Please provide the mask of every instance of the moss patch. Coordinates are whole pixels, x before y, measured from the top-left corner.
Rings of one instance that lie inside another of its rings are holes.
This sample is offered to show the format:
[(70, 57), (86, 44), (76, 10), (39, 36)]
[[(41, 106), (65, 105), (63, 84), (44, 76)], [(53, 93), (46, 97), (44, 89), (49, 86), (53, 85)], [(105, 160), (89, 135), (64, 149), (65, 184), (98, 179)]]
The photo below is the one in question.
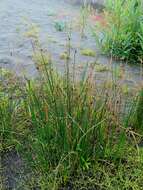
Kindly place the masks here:
[(109, 71), (109, 68), (107, 66), (99, 64), (98, 64), (96, 65), (95, 66), (95, 70), (98, 72), (104, 72)]
[(67, 52), (64, 52), (60, 55), (60, 59), (65, 60), (69, 60), (70, 58), (70, 57)]
[(87, 56), (94, 57), (96, 56), (96, 52), (94, 50), (90, 49), (82, 49), (81, 51), (81, 55)]

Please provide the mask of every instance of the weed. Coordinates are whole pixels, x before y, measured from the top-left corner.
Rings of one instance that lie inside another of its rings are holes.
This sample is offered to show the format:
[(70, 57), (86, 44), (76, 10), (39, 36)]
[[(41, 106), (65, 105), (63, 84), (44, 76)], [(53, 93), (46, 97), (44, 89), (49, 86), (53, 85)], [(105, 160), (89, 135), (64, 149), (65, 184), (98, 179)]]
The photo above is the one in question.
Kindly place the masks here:
[[(78, 189), (84, 188), (91, 189), (99, 188), (100, 190), (105, 189), (131, 189), (135, 190), (142, 187), (142, 168), (143, 164), (142, 157), (142, 147), (138, 145), (142, 143), (142, 90), (134, 100), (126, 101), (123, 91), (113, 73), (113, 81), (106, 81), (105, 87), (98, 88), (94, 80), (94, 73), (96, 64), (87, 65), (81, 74), (81, 79), (75, 81), (75, 62), (71, 70), (69, 64), (69, 59), (66, 58), (66, 63), (65, 74), (61, 75), (55, 69), (52, 61), (47, 60), (47, 53), (42, 50), (35, 52), (36, 64), (42, 66), (42, 69), (39, 69), (39, 80), (31, 80), (25, 79), (25, 83), (14, 86), (10, 91), (3, 87), (3, 82), (0, 83), (2, 87), (0, 97), (0, 116), (1, 148), (3, 153), (10, 148), (14, 148), (22, 154), (27, 164), (32, 170), (32, 174), (29, 179), (26, 178), (22, 187), (29, 189), (35, 188), (44, 189), (51, 189), (55, 190), (67, 188)], [(70, 39), (69, 37), (67, 54), (70, 58)], [(18, 90), (18, 97), (16, 95)]]
[(94, 50), (90, 49), (82, 49), (81, 51), (81, 55), (88, 56), (95, 57), (96, 54)]
[(109, 71), (109, 68), (107, 66), (99, 64), (100, 65), (96, 64), (98, 65), (95, 65), (95, 70), (98, 72), (104, 72)]
[(100, 24), (100, 21), (97, 25), (98, 27), (99, 35), (97, 35), (97, 30), (95, 29), (96, 32), (94, 33), (98, 42), (102, 49), (105, 53), (108, 53), (115, 57), (135, 63), (140, 62), (142, 63), (143, 53), (143, 25), (142, 18), (143, 16), (142, 11), (143, 5), (141, 1), (142, 0), (126, 0), (128, 1), (117, 0), (111, 1), (113, 0), (108, 0), (106, 4), (104, 15), (106, 21), (106, 25), (104, 25)]
[(67, 52), (63, 52), (60, 56), (60, 59), (65, 60), (70, 59), (70, 58)]

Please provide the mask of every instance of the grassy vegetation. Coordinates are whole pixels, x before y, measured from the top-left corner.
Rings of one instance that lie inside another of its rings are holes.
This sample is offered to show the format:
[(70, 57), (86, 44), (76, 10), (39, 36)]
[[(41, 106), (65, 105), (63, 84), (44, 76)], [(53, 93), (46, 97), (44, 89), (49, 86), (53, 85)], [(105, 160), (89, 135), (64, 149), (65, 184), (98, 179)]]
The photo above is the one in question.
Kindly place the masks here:
[[(38, 79), (30, 80), (26, 78), (22, 81), (6, 70), (1, 69), (0, 76), (0, 152), (3, 157), (10, 152), (17, 152), (26, 166), (26, 171), (17, 182), (16, 190), (20, 189), (25, 190), (29, 189), (52, 190), (65, 190), (69, 189), (76, 190), (84, 189), (93, 190), (143, 190), (143, 87), (139, 88), (137, 93), (131, 92), (126, 84), (121, 84), (120, 79), (124, 79), (124, 72), (121, 67), (113, 68), (112, 65), (106, 66), (98, 63), (94, 61), (82, 68), (80, 76), (76, 76), (76, 59), (71, 57), (71, 49), (70, 38), (68, 38), (67, 46), (67, 50), (60, 55), (60, 59), (65, 60), (65, 73), (59, 74), (54, 65), (50, 54), (42, 49), (39, 42), (37, 29), (32, 25), (26, 36), (32, 39), (33, 51), (33, 59), (39, 74)], [(100, 44), (105, 52), (122, 59), (134, 61), (142, 61), (142, 23), (141, 18), (142, 14), (141, 9), (142, 6), (140, 0), (116, 1), (109, 1), (104, 14), (106, 22), (102, 22), (99, 28), (103, 34), (103, 38)], [(89, 7), (82, 7), (80, 17), (81, 36), (84, 37), (89, 13)], [(103, 84), (96, 84), (95, 79), (97, 72), (106, 72), (110, 72), (111, 78), (106, 80)], [(96, 55), (92, 49), (80, 49), (80, 55), (95, 57)], [(0, 187), (3, 190), (8, 189), (2, 180)], [(63, 26), (58, 24), (60, 26), (55, 26), (58, 31), (62, 31)], [(5, 169), (0, 165), (3, 174)], [(33, 34), (33, 28), (35, 35)]]
[[(136, 62), (142, 63), (143, 61), (143, 4), (141, 0), (107, 0), (106, 6), (104, 14), (104, 25), (103, 22), (99, 22), (95, 30), (95, 35), (101, 47), (104, 52), (118, 58), (129, 61), (129, 62), (138, 63)], [(99, 31), (99, 35), (97, 35), (97, 27)]]
[[(41, 48), (39, 40), (39, 29), (32, 23), (29, 29), (24, 36), (30, 38), (33, 46), (33, 55), (32, 59), (39, 74), (38, 79), (30, 80), (25, 77), (24, 80), (16, 77), (11, 73), (4, 69), (0, 69), (0, 190), (6, 190), (11, 188), (6, 186), (7, 175), (11, 175), (11, 169), (6, 172), (6, 168), (10, 168), (10, 163), (15, 163), (13, 166), (17, 165), (18, 171), (15, 167), (12, 171), (16, 172), (20, 177), (14, 174), (16, 185), (13, 189), (19, 190), (32, 190), (36, 189), (43, 190), (80, 190), (84, 189), (91, 190), (143, 190), (143, 87), (139, 88), (137, 93), (130, 90), (126, 83), (122, 84), (125, 72), (121, 67), (113, 68), (112, 64), (106, 66), (93, 61), (81, 69), (79, 76), (77, 76), (76, 70), (78, 66), (75, 59), (78, 51), (76, 49), (72, 59), (71, 55), (74, 53), (71, 50), (70, 38), (69, 36), (66, 49), (59, 57), (63, 61), (65, 61), (65, 73), (59, 74), (54, 65), (51, 54)], [(104, 52), (121, 59), (133, 62), (142, 62), (143, 54), (143, 21), (142, 4), (140, 0), (108, 0), (105, 10), (103, 19), (96, 29), (96, 36), (101, 47)], [(81, 37), (85, 37), (90, 11), (90, 7), (81, 7), (79, 22)], [(80, 55), (96, 58), (96, 52), (91, 49), (81, 47), (79, 50)], [(111, 76), (111, 79), (106, 78), (102, 85), (95, 82), (95, 75), (108, 72)], [(57, 31), (66, 31), (71, 35), (72, 29), (68, 30), (68, 25), (62, 22), (56, 22), (54, 26)], [(13, 158), (17, 153), (20, 160)], [(11, 161), (7, 160), (7, 156), (10, 157)], [(99, 35), (97, 35), (97, 28), (99, 29)], [(20, 161), (23, 165), (19, 166)]]
[(39, 73), (39, 81), (26, 80), (22, 85), (16, 81), (6, 88), (5, 81), (1, 82), (0, 107), (1, 143), (1, 153), (15, 149), (19, 152), (27, 164), (32, 170), (31, 176), (26, 179), (20, 186), (24, 189), (33, 189), (37, 187), (42, 190), (55, 189), (97, 189), (130, 189), (137, 190), (142, 189), (143, 185), (143, 155), (142, 142), (143, 122), (142, 118), (143, 98), (143, 90), (140, 91), (136, 98), (129, 102), (124, 101), (126, 98), (119, 86), (114, 81), (109, 88), (97, 88), (94, 79), (94, 64), (91, 68), (86, 67), (81, 76), (81, 80), (75, 81), (75, 73), (74, 64), (72, 69), (69, 68), (69, 59), (66, 59), (66, 67), (64, 76), (59, 75), (54, 68), (51, 61), (47, 63), (47, 57), (43, 51), (39, 52), (37, 62)]
[(82, 49), (81, 51), (81, 55), (88, 56), (95, 57), (96, 54), (94, 50), (90, 49)]

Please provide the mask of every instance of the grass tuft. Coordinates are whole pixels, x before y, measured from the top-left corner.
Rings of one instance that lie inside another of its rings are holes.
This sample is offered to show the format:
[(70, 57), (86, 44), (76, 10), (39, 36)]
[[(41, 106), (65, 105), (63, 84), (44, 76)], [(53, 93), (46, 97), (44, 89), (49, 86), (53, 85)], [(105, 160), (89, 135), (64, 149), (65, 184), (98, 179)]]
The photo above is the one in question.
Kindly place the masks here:
[(107, 0), (106, 5), (104, 12), (104, 16), (105, 22), (104, 26), (102, 23), (98, 22), (94, 33), (98, 43), (102, 49), (104, 53), (109, 54), (120, 59), (130, 61), (128, 62), (135, 63), (142, 63), (143, 57), (143, 10), (143, 4), (141, 0), (128, 0), (124, 1), (120, 0)]

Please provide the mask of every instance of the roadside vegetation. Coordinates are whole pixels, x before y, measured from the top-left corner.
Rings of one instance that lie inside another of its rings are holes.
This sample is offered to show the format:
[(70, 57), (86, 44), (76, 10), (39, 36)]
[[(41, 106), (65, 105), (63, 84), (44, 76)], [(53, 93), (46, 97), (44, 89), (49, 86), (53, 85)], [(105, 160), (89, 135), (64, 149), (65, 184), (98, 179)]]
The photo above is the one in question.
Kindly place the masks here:
[[(71, 30), (68, 38), (65, 52), (58, 57), (65, 62), (64, 72), (61, 74), (56, 68), (55, 64), (52, 60), (52, 55), (40, 45), (38, 31), (33, 36), (33, 27), (31, 30), (27, 35), (31, 40), (33, 48), (33, 53), (32, 58), (38, 73), (37, 79), (19, 78), (12, 73), (5, 69), (0, 68), (0, 145), (1, 163), (0, 168), (1, 172), (0, 187), (3, 190), (9, 189), (7, 175), (3, 166), (9, 167), (6, 156), (10, 153), (14, 155), (18, 155), (18, 162), (23, 162), (22, 168), (18, 167), (16, 173), (20, 173), (20, 177), (14, 180), (16, 185), (12, 189), (21, 190), (80, 190), (84, 189), (91, 190), (143, 190), (143, 88), (140, 84), (133, 90), (120, 80), (124, 77), (124, 71), (113, 68), (112, 63), (108, 66), (97, 63), (96, 61), (90, 62), (82, 67), (81, 72), (77, 74), (78, 65), (76, 65), (76, 53), (71, 55)], [(135, 62), (142, 62), (142, 54), (143, 48), (142, 44), (143, 28), (142, 22), (141, 1), (137, 0), (121, 1), (108, 1), (108, 5), (105, 10), (104, 14), (106, 22), (98, 22), (98, 27), (94, 30), (102, 31), (102, 36), (95, 35), (100, 45), (104, 51), (112, 56), (122, 59)], [(88, 9), (81, 9), (81, 38), (85, 37), (85, 28), (88, 22), (89, 6)], [(108, 70), (111, 76), (102, 82), (98, 83), (95, 80), (97, 72), (107, 72)], [(79, 51), (81, 55), (93, 58), (97, 55), (94, 50), (83, 47)], [(63, 23), (56, 23), (54, 27), (60, 32), (65, 29)]]
[(85, 69), (79, 82), (75, 80), (75, 70), (69, 68), (68, 60), (67, 58), (65, 73), (63, 76), (59, 75), (53, 66), (52, 62), (48, 62), (43, 52), (39, 52), (38, 67), (40, 77), (38, 81), (27, 80), (23, 82), (22, 89), (18, 84), (16, 79), (12, 85), (4, 86), (5, 82), (1, 83), (0, 108), (1, 136), (1, 153), (16, 150), (27, 164), (31, 173), (31, 178), (28, 178), (20, 184), (23, 189), (31, 189), (36, 188), (43, 189), (83, 189), (81, 188), (90, 189), (142, 189), (143, 175), (142, 171), (143, 167), (143, 150), (142, 146), (143, 114), (142, 110), (143, 104), (143, 90), (137, 93), (136, 97), (129, 101), (122, 101), (127, 98), (121, 89), (114, 81), (110, 87), (103, 86), (99, 90), (94, 82), (94, 65), (90, 66), (89, 70)]
[[(104, 10), (103, 17), (104, 22), (100, 22), (96, 25), (95, 34), (97, 40), (99, 45), (105, 54), (109, 54), (119, 59), (125, 60), (131, 63), (142, 63), (143, 61), (143, 4), (141, 0), (126, 0), (124, 1), (120, 0), (107, 0), (106, 2), (106, 6)], [(97, 30), (99, 31), (98, 36), (97, 34)]]

